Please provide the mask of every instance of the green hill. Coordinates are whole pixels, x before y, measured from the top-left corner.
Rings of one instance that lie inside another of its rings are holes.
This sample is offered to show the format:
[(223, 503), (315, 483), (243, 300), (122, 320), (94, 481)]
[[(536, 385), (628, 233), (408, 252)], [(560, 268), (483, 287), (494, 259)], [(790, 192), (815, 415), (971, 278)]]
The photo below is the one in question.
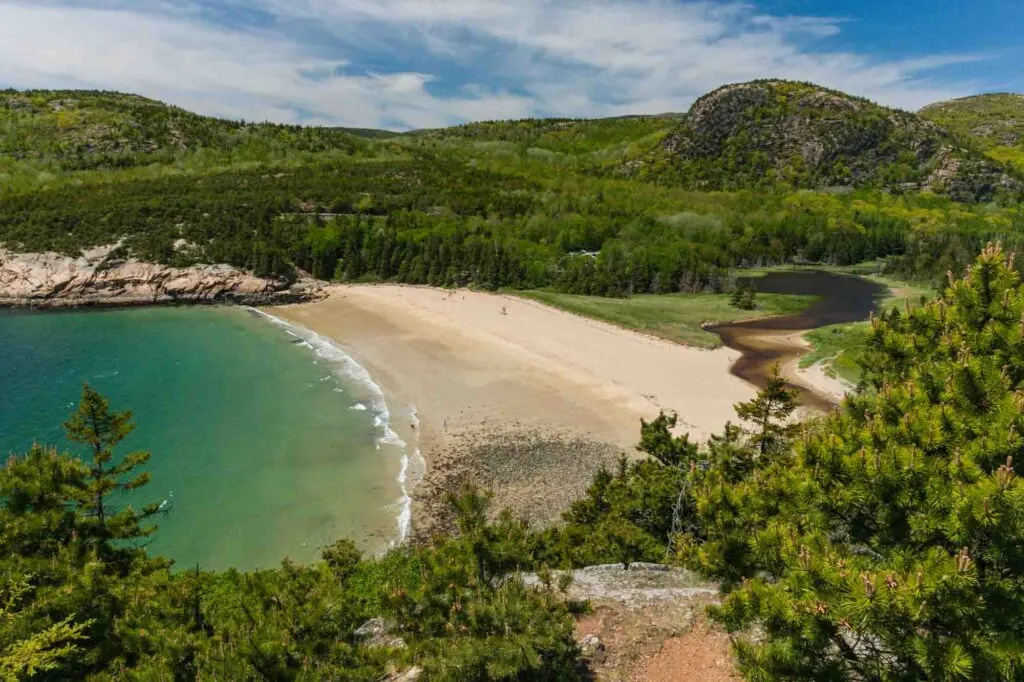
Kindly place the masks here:
[(921, 117), (931, 120), (957, 134), (977, 139), (987, 147), (1002, 146), (1012, 147), (1024, 144), (1024, 94), (999, 93), (973, 96), (938, 103), (927, 106), (920, 111)]
[(0, 157), (49, 163), (61, 170), (78, 170), (98, 168), (121, 168), (144, 164), (170, 162), (186, 153), (204, 150), (219, 152), (249, 152), (255, 161), (280, 152), (320, 152), (339, 150), (350, 153), (366, 138), (394, 135), (385, 131), (293, 126), (224, 120), (198, 115), (176, 107), (135, 95), (107, 92), (83, 91), (0, 91)]
[(1018, 192), (1023, 186), (1019, 178), (1013, 177), (1000, 165), (968, 148), (949, 132), (934, 123), (907, 112), (882, 107), (867, 100), (809, 84), (783, 81), (759, 81), (724, 86), (698, 99), (679, 129), (667, 136), (647, 174), (703, 189), (732, 189), (775, 186), (818, 189), (837, 186), (870, 187), (902, 191), (930, 190), (945, 193), (959, 200), (984, 200), (1001, 191)]
[[(74, 256), (91, 247), (120, 244), (116, 256), (170, 264), (226, 263), (259, 273), (351, 281), (377, 280), (449, 286), (550, 288), (563, 293), (610, 296), (727, 290), (734, 268), (809, 261), (843, 265), (885, 257), (904, 278), (927, 278), (962, 269), (986, 242), (999, 240), (1009, 249), (1024, 246), (1024, 212), (1012, 190), (1016, 179), (933, 123), (847, 96), (800, 84), (755, 83), (724, 88), (700, 100), (689, 116), (668, 115), (586, 120), (537, 120), (486, 122), (401, 135), (222, 121), (132, 95), (84, 92), (1, 92), (0, 100), (0, 248), (26, 252), (55, 251)], [(938, 179), (947, 196), (919, 192), (928, 177)], [(849, 192), (814, 191), (849, 184)]]
[(558, 167), (593, 173), (609, 173), (650, 154), (685, 115), (679, 114), (659, 114), (647, 116), (630, 116), (595, 119), (531, 119), (477, 122), (441, 129), (416, 131), (408, 136), (421, 142), (437, 145), (464, 158), (501, 163), (509, 158), (546, 165), (556, 172)]
[(932, 121), (965, 138), (974, 140), (990, 157), (1013, 164), (1024, 170), (1024, 94), (1000, 93), (974, 96), (937, 103), (920, 110), (920, 116)]
[(460, 140), (478, 142), (505, 142), (536, 149), (565, 154), (586, 154), (640, 143), (653, 136), (663, 135), (674, 128), (678, 121), (679, 115), (666, 114), (654, 116), (638, 116), (595, 119), (527, 119), (516, 121), (492, 121), (472, 123), (444, 129), (425, 131), (421, 133), (437, 139)]

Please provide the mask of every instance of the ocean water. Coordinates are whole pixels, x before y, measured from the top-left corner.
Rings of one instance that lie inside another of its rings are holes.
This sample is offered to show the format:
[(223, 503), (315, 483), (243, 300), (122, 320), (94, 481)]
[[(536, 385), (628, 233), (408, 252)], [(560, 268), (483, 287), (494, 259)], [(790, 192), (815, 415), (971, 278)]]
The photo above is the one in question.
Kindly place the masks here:
[(149, 550), (173, 558), (180, 567), (241, 568), (273, 567), (286, 557), (303, 562), (317, 558), (321, 548), (339, 538), (350, 537), (366, 552), (377, 552), (399, 540), (408, 528), (408, 497), (404, 488), (409, 448), (392, 432), (383, 395), (363, 369), (327, 340), (248, 309), (191, 307), (72, 312), (0, 311), (0, 455), (23, 452), (35, 441), (84, 455), (65, 440), (61, 424), (76, 406), (84, 380), (109, 398), (114, 409), (132, 409), (138, 426), (121, 450), (151, 450), (152, 483), (130, 497), (133, 504), (167, 501)]

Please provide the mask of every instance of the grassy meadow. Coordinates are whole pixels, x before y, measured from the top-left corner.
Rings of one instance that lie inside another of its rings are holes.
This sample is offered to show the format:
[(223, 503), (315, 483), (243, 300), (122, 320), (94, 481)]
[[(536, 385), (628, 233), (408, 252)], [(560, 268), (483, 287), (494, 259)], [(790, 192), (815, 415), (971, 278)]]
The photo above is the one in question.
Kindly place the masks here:
[(741, 310), (730, 305), (729, 294), (686, 294), (639, 295), (628, 298), (612, 298), (567, 294), (541, 290), (513, 292), (519, 296), (533, 300), (573, 313), (596, 319), (678, 343), (705, 348), (716, 348), (722, 345), (721, 339), (715, 334), (702, 328), (706, 323), (724, 323), (738, 320), (800, 312), (813, 301), (815, 297), (777, 294), (758, 294), (756, 310)]

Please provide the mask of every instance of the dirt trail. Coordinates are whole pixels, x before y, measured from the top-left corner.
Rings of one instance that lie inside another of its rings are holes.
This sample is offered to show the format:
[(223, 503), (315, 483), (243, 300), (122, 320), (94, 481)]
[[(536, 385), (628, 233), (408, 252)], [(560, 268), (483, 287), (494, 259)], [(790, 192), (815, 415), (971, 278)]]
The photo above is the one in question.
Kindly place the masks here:
[[(632, 564), (628, 570), (617, 564), (589, 567), (572, 572), (573, 582), (569, 589), (569, 598), (590, 600), (593, 612), (578, 619), (576, 629), (589, 669), (595, 680), (606, 682), (668, 682), (687, 681), (722, 682), (740, 679), (736, 672), (728, 635), (707, 621), (706, 607), (719, 601), (720, 595), (716, 586), (683, 569), (649, 564)], [(538, 583), (537, 577), (529, 575), (523, 578), (528, 583)]]

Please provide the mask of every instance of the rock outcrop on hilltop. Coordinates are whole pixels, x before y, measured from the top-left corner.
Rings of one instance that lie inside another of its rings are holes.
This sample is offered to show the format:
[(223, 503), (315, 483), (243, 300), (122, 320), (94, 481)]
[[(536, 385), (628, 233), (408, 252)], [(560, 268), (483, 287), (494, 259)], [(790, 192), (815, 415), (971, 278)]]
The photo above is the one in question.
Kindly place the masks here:
[(923, 108), (920, 112), (921, 116), (940, 125), (956, 134), (976, 140), (984, 149), (998, 146), (1011, 147), (1024, 146), (1024, 94), (1010, 93), (998, 93), (973, 96), (936, 103)]
[(309, 282), (290, 285), (286, 280), (260, 278), (227, 265), (196, 265), (188, 267), (174, 267), (131, 259), (111, 259), (116, 247), (110, 246), (90, 250), (78, 258), (54, 253), (15, 253), (0, 248), (0, 306), (63, 307), (106, 305), (133, 305), (192, 302), (254, 304), (284, 303), (315, 298), (319, 292), (319, 285)]
[[(634, 563), (627, 568), (621, 564), (592, 566), (569, 572), (556, 572), (551, 576), (554, 584), (566, 573), (573, 579), (566, 591), (568, 599), (589, 601), (591, 612), (577, 619), (576, 632), (583, 659), (592, 679), (602, 682), (691, 679), (711, 682), (739, 680), (730, 646), (731, 636), (707, 622), (706, 608), (720, 603), (721, 596), (717, 586), (684, 569), (654, 564)], [(535, 574), (522, 574), (526, 585), (543, 585), (541, 577)], [(749, 630), (732, 636), (754, 642), (760, 633)]]
[(867, 100), (808, 84), (783, 81), (759, 81), (723, 86), (696, 101), (687, 119), (662, 143), (663, 169), (691, 187), (703, 189), (732, 189), (781, 185), (799, 188), (821, 188), (833, 186), (873, 187), (907, 191), (927, 190), (947, 193), (955, 199), (969, 201), (988, 199), (999, 191), (1019, 192), (1024, 184), (999, 164), (963, 146), (955, 136), (938, 125), (910, 113), (882, 107)]

